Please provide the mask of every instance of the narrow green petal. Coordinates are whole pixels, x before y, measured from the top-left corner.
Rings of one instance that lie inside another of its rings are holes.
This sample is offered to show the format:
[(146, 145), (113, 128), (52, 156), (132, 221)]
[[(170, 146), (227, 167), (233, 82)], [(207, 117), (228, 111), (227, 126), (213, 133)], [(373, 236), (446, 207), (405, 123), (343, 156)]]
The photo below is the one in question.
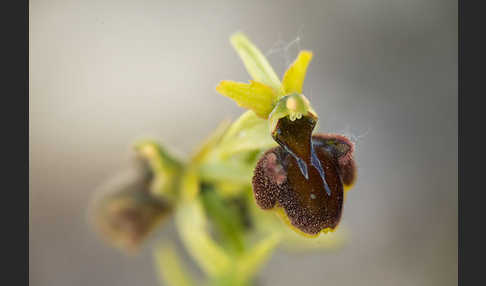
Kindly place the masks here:
[(245, 83), (230, 81), (223, 81), (215, 88), (219, 93), (232, 99), (240, 106), (252, 110), (259, 116), (266, 119), (272, 110), (277, 97), (273, 89), (266, 85), (256, 81), (250, 81), (250, 83)]
[(312, 52), (308, 51), (301, 51), (296, 59), (286, 72), (283, 78), (282, 84), (285, 94), (289, 94), (293, 93), (302, 94), (303, 92), (303, 85), (306, 74), (307, 68), (312, 58)]
[(247, 70), (251, 77), (255, 80), (263, 83), (275, 89), (277, 92), (281, 90), (281, 84), (279, 79), (275, 72), (265, 57), (261, 52), (243, 33), (237, 33), (230, 37), (230, 41), (234, 48), (237, 52), (242, 60)]
[(175, 245), (166, 243), (157, 247), (154, 253), (154, 257), (160, 282), (164, 282), (164, 285), (175, 286), (188, 286), (195, 285), (175, 249)]

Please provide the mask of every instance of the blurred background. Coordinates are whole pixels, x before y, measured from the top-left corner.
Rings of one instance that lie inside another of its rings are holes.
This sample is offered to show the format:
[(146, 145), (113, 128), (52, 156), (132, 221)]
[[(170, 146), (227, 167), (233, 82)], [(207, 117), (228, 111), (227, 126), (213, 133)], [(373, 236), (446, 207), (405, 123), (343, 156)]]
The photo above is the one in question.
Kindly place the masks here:
[[(349, 242), (341, 251), (297, 255), (277, 252), (265, 267), (260, 280), (261, 285), (393, 285), (457, 285), (457, 91), (457, 1), (447, 0), (197, 1), (126, 0), (31, 0), (30, 7), (30, 283), (35, 286), (80, 285), (158, 285), (149, 247), (144, 248), (139, 256), (128, 257), (102, 242), (86, 220), (87, 209), (97, 187), (132, 164), (132, 143), (139, 138), (156, 138), (178, 154), (187, 154), (224, 118), (236, 118), (242, 111), (234, 102), (216, 93), (215, 86), (222, 79), (245, 81), (250, 78), (227, 39), (234, 31), (243, 31), (265, 52), (278, 74), (282, 74), (301, 48), (315, 52), (303, 90), (320, 116), (320, 131), (345, 133), (357, 141), (358, 184), (347, 194), (342, 223), (349, 231)], [(165, 233), (175, 236), (173, 225)]]

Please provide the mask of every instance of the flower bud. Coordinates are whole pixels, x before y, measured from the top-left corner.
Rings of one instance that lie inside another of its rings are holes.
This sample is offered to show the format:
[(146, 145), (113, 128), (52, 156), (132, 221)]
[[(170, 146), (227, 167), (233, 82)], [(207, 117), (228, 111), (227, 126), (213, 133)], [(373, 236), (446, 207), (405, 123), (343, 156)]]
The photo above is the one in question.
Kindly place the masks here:
[(167, 202), (153, 196), (150, 192), (150, 176), (145, 173), (142, 177), (122, 186), (118, 186), (117, 191), (104, 197), (95, 205), (94, 214), (95, 224), (104, 238), (115, 246), (130, 252), (136, 250), (140, 244), (158, 224), (164, 218), (170, 213), (170, 207)]

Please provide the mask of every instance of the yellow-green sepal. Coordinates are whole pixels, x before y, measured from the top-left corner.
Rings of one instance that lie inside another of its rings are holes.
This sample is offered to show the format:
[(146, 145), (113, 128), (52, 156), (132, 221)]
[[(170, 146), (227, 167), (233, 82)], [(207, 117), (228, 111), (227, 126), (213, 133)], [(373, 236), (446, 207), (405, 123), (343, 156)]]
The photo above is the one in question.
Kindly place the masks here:
[(245, 83), (230, 81), (221, 81), (216, 89), (219, 93), (232, 99), (241, 107), (251, 110), (260, 117), (266, 119), (272, 110), (275, 102), (277, 99), (277, 95), (272, 88), (258, 81), (250, 81), (250, 83)]
[(244, 64), (247, 71), (250, 75), (255, 81), (260, 82), (274, 89), (278, 93), (282, 93), (281, 84), (279, 78), (266, 58), (260, 50), (242, 33), (235, 33), (230, 37), (230, 41), (232, 45), (236, 51), (239, 55)]
[(290, 67), (289, 67), (284, 75), (282, 82), (282, 86), (285, 94), (292, 94), (294, 93), (299, 94), (303, 94), (303, 86), (306, 74), (307, 68), (312, 58), (312, 52), (308, 51), (301, 51), (296, 59)]

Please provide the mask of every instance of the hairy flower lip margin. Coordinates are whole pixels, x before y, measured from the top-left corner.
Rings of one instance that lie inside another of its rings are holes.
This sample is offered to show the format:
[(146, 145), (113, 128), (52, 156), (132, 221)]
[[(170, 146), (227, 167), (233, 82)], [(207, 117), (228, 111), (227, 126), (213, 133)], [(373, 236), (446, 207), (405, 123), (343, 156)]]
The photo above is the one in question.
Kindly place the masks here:
[(320, 233), (334, 230), (338, 226), (341, 216), (345, 189), (349, 189), (356, 176), (356, 168), (353, 157), (354, 145), (344, 136), (337, 134), (314, 134), (312, 138), (312, 143), (317, 150), (319, 159), (328, 172), (333, 189), (333, 195), (330, 197), (310, 194), (312, 200), (321, 200), (318, 207), (303, 198), (299, 191), (292, 188), (290, 182), (295, 179), (295, 174), (289, 173), (289, 162), (293, 159), (280, 147), (275, 147), (265, 152), (256, 165), (252, 181), (254, 197), (258, 206), (265, 210), (276, 209), (278, 214), (297, 232), (312, 237), (318, 236)]

